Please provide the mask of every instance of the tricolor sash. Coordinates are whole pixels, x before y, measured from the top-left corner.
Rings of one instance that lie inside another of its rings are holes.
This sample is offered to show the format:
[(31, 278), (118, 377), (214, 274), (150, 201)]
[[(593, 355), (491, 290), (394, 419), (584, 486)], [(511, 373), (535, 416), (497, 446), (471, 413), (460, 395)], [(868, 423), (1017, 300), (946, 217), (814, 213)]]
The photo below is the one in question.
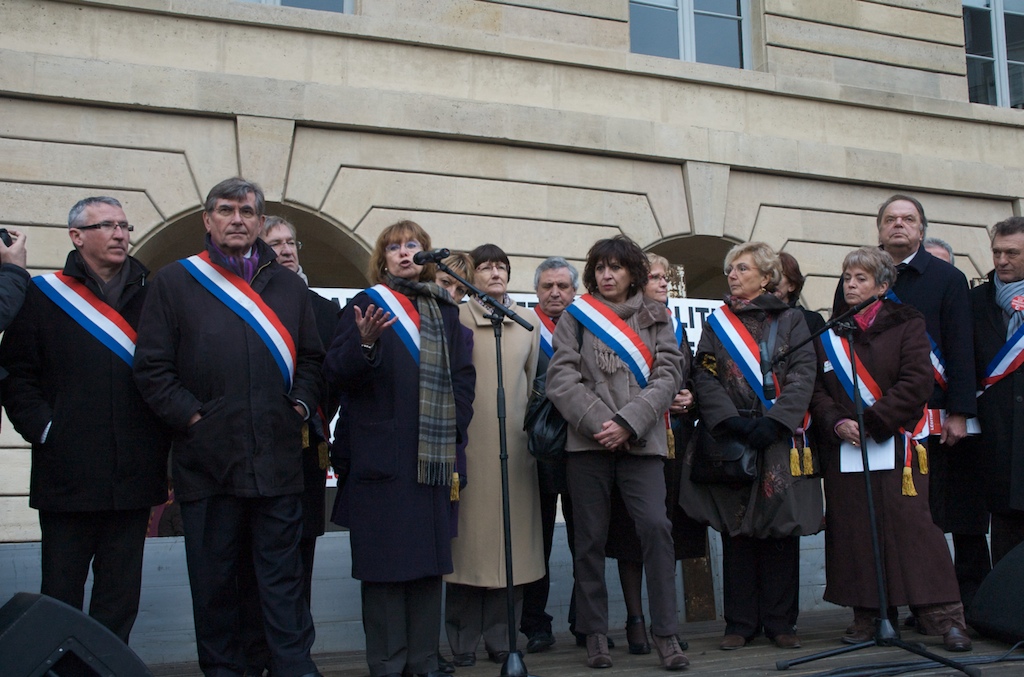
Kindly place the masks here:
[(767, 399), (764, 395), (760, 348), (750, 333), (731, 309), (724, 305), (714, 311), (707, 319), (708, 326), (712, 329), (743, 374), (751, 388), (768, 410), (773, 406), (775, 399)]
[(566, 310), (587, 329), (614, 351), (632, 372), (641, 388), (646, 387), (653, 367), (654, 359), (650, 350), (635, 331), (609, 307), (591, 294), (585, 294), (577, 297)]
[(252, 288), (245, 280), (229, 270), (212, 262), (207, 251), (178, 261), (198, 282), (254, 330), (270, 351), (282, 374), (286, 391), (290, 391), (297, 361), (297, 353), (293, 338), (275, 313)]
[(671, 308), (667, 308), (669, 316), (678, 345), (682, 346), (685, 336), (682, 324), (676, 316)]
[(133, 363), (137, 333), (116, 310), (98, 297), (83, 284), (76, 279), (58, 271), (34, 277), (33, 281), (42, 292), (84, 329), (98, 340), (131, 367)]
[[(821, 336), (822, 346), (837, 378), (851, 400), (854, 401), (853, 380), (853, 374), (849, 357), (850, 353), (850, 345), (848, 340), (840, 337), (831, 329)], [(854, 351), (860, 395), (865, 407), (869, 407), (876, 403), (883, 395), (882, 390), (861, 360)], [(901, 432), (914, 439), (920, 439), (929, 435), (929, 428), (925, 409), (921, 418), (917, 422), (913, 431), (900, 428)]]
[(982, 388), (978, 392), (979, 396), (987, 389), (1007, 376), (1024, 364), (1024, 325), (1022, 325), (1003, 346), (986, 368), (982, 383)]
[[(945, 362), (938, 345), (932, 337), (926, 331), (931, 347), (930, 354), (930, 358), (933, 370), (934, 379), (943, 390), (947, 390), (946, 371)], [(891, 288), (886, 292), (885, 297), (897, 303), (903, 303)]]
[(550, 360), (553, 355), (553, 343), (552, 339), (555, 326), (554, 321), (544, 313), (541, 310), (539, 306), (534, 308), (540, 322), (540, 347)]
[(397, 292), (382, 284), (378, 284), (366, 290), (367, 295), (380, 307), (389, 312), (397, 318), (397, 322), (392, 326), (416, 363), (419, 364), (420, 350), (420, 315), (412, 301), (402, 293)]

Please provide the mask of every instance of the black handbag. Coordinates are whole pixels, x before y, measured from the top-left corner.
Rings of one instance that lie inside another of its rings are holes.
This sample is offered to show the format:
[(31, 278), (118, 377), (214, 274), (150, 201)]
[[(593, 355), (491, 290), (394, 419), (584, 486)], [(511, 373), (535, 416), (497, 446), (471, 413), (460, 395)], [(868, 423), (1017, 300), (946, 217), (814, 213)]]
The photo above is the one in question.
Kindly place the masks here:
[(703, 420), (699, 420), (695, 432), (695, 446), (690, 478), (694, 484), (751, 484), (758, 478), (758, 450), (747, 444), (745, 440), (726, 429), (714, 435)]
[(567, 439), (567, 423), (554, 405), (546, 396), (546, 371), (534, 379), (533, 391), (528, 406), (524, 428), (527, 433), (528, 449), (531, 454), (540, 461), (553, 462), (560, 462), (565, 460), (565, 447)]

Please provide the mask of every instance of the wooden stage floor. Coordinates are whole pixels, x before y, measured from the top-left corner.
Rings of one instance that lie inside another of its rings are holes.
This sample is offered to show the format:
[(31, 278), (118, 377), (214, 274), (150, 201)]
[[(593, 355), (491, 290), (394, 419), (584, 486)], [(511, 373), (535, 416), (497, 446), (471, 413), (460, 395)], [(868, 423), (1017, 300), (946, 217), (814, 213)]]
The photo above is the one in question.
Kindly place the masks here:
[[(781, 672), (776, 669), (776, 661), (796, 658), (844, 646), (838, 640), (852, 617), (849, 611), (830, 611), (804, 612), (800, 617), (800, 636), (804, 646), (796, 650), (780, 650), (761, 637), (743, 649), (727, 652), (717, 649), (724, 627), (722, 620), (681, 625), (680, 635), (690, 643), (687, 654), (691, 662), (689, 670), (674, 674), (698, 674), (710, 677), (748, 677), (774, 675), (797, 677), (820, 675), (842, 668), (872, 664), (913, 662), (923, 660), (915, 654), (893, 647), (872, 647), (842, 656), (823, 659)], [(530, 674), (539, 677), (631, 677), (665, 675), (655, 655), (634, 656), (627, 653), (624, 629), (610, 631), (617, 647), (611, 651), (613, 668), (592, 671), (585, 666), (585, 651), (576, 647), (572, 637), (568, 633), (558, 635), (555, 647), (543, 653), (523, 655)], [(974, 651), (960, 654), (947, 653), (941, 647), (941, 638), (924, 636), (906, 629), (902, 635), (907, 641), (918, 642), (942, 656), (973, 661), (1001, 655), (1010, 651), (1010, 645), (980, 638), (973, 631)], [(365, 677), (369, 674), (361, 651), (315, 655), (315, 661), (324, 677)], [(1019, 649), (1010, 654), (1018, 661), (977, 665), (982, 677), (1007, 677), (1024, 675), (1024, 650)], [(485, 652), (481, 649), (476, 667), (456, 669), (455, 677), (500, 677), (500, 667), (488, 661)], [(196, 663), (151, 665), (155, 677), (190, 677), (201, 675)], [(945, 666), (909, 673), (924, 676), (961, 674)], [(897, 674), (874, 671), (855, 674)], [(524, 650), (525, 642), (520, 634), (520, 650)], [(441, 649), (447, 656), (447, 647)]]

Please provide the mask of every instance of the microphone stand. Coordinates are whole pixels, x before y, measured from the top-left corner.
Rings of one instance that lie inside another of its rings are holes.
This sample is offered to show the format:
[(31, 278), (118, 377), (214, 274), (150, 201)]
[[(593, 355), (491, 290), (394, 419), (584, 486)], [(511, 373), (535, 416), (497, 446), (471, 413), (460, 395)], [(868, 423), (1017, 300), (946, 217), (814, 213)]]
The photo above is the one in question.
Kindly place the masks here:
[(509, 634), (509, 652), (501, 668), (500, 677), (533, 677), (527, 671), (522, 654), (517, 648), (516, 643), (518, 631), (515, 621), (515, 594), (513, 582), (512, 548), (506, 423), (506, 403), (504, 387), (501, 341), (503, 320), (506, 316), (530, 332), (534, 327), (524, 320), (512, 310), (489, 296), (442, 262), (438, 260), (437, 267), (463, 284), (472, 296), (484, 304), (491, 311), (484, 316), (490, 320), (494, 331), (497, 374), (497, 411), (502, 492), (508, 630)]
[(870, 303), (859, 304), (842, 315), (829, 321), (814, 337), (834, 326), (840, 335), (846, 337), (849, 343), (849, 356), (852, 372), (855, 411), (859, 428), (859, 441), (874, 562), (880, 617), (875, 619), (875, 635), (873, 639), (836, 649), (821, 652), (792, 660), (778, 660), (775, 667), (781, 671), (797, 665), (844, 654), (875, 646), (883, 647), (894, 646), (954, 669), (972, 677), (980, 677), (981, 673), (976, 667), (963, 664), (933, 653), (920, 644), (909, 643), (901, 639), (899, 633), (888, 617), (888, 603), (883, 556), (879, 537), (876, 510), (873, 498), (873, 490), (868, 458), (864, 420), (864, 407), (859, 388), (853, 337), (855, 322), (848, 318)]

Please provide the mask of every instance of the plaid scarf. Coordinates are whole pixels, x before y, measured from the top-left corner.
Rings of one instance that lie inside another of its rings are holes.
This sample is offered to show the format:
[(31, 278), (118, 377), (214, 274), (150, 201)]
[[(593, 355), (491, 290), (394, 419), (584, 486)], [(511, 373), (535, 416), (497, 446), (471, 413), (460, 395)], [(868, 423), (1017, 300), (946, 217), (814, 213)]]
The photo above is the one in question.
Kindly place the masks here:
[(418, 433), (418, 480), (420, 484), (450, 486), (455, 468), (456, 414), (448, 351), (439, 303), (453, 304), (450, 295), (436, 284), (408, 280), (388, 275), (386, 283), (392, 289), (416, 300), (420, 318), (419, 410)]

